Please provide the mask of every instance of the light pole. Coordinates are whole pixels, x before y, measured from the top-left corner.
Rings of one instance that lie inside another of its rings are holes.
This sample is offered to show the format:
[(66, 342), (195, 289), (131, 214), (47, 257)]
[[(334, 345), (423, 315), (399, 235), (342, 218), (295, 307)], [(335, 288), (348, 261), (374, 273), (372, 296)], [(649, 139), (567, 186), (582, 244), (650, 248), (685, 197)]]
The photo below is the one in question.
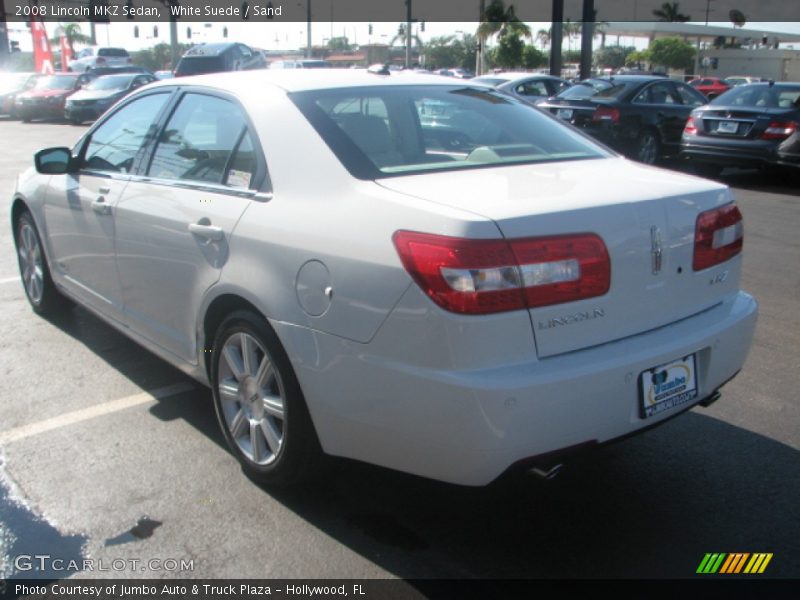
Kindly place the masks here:
[(307, 0), (307, 37), (306, 58), (311, 59), (312, 57), (312, 43), (311, 20), (311, 0)]

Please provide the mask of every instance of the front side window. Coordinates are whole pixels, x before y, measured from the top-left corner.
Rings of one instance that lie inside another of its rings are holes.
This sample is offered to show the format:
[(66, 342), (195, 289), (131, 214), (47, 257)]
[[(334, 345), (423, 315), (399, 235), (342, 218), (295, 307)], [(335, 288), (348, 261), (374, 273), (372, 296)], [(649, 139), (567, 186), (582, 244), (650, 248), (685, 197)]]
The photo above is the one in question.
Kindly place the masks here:
[(479, 167), (503, 164), (520, 164), (605, 157), (609, 155), (590, 141), (557, 121), (519, 101), (488, 88), (468, 86), (407, 86), (403, 85), (291, 93), (292, 99), (339, 159), (354, 176), (365, 179), (430, 171)]
[(158, 116), (169, 97), (169, 93), (158, 93), (139, 98), (127, 104), (102, 123), (91, 135), (82, 163), (82, 168), (103, 171), (127, 173), (132, 169), (136, 155), (146, 142), (149, 136), (154, 134), (154, 126)]
[(657, 83), (648, 86), (638, 94), (634, 100), (635, 103), (656, 104), (677, 104), (673, 96), (669, 83)]
[[(230, 175), (226, 170), (229, 160), (239, 144), (246, 130), (245, 120), (240, 108), (232, 102), (213, 96), (190, 93), (185, 95), (171, 117), (161, 135), (148, 171), (148, 175), (160, 178), (189, 180), (220, 184)], [(240, 175), (236, 182), (243, 180), (244, 176)]]

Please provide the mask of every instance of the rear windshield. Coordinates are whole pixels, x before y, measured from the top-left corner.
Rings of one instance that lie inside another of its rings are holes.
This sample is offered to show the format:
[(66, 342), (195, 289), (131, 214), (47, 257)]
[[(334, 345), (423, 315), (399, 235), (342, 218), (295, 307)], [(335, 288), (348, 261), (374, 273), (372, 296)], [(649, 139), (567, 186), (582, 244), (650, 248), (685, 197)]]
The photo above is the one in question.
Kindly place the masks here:
[(98, 51), (98, 56), (111, 57), (129, 57), (127, 50), (120, 48), (100, 48)]
[(564, 90), (557, 95), (558, 98), (578, 99), (590, 97), (603, 89), (611, 88), (611, 83), (605, 80), (585, 80), (587, 81), (582, 81)]
[(209, 73), (220, 72), (225, 70), (225, 63), (222, 56), (194, 56), (192, 57), (183, 57), (180, 61), (176, 70), (176, 75), (189, 75)]
[(481, 77), (472, 79), (472, 83), (478, 83), (491, 86), (497, 86), (502, 84), (508, 81), (503, 79), (497, 78), (485, 77)]
[(466, 169), (509, 164), (528, 164), (604, 157), (609, 155), (585, 137), (528, 105), (490, 89), (481, 87), (420, 85), (416, 86), (388, 86), (300, 92), (289, 95), (347, 169), (356, 177), (366, 179), (444, 170)]
[(739, 106), (773, 108), (800, 108), (800, 86), (772, 86), (755, 84), (734, 87), (711, 101), (711, 105)]

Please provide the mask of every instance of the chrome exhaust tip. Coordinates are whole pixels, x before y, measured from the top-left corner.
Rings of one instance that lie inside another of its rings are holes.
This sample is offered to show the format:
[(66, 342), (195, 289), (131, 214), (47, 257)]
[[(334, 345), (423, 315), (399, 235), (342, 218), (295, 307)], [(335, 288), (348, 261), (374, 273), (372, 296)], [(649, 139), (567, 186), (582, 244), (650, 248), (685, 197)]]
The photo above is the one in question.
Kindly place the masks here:
[(563, 464), (559, 463), (549, 467), (540, 466), (534, 467), (528, 470), (529, 474), (544, 480), (552, 480), (560, 474)]

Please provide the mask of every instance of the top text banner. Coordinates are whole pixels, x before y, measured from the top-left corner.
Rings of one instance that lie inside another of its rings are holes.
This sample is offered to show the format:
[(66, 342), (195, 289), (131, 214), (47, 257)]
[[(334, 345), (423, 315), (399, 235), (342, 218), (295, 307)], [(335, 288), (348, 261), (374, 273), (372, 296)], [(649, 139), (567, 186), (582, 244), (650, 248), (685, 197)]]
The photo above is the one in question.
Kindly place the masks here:
[[(411, 16), (414, 21), (447, 22), (480, 21), (480, 0), (285, 0), (137, 0), (0, 0), (5, 9), (7, 21), (27, 21), (32, 16), (47, 21), (133, 21), (164, 22), (172, 20), (187, 21), (239, 22), (243, 21), (264, 22), (306, 22), (310, 13), (311, 21), (330, 21), (333, 13), (337, 22), (401, 22), (407, 19), (407, 1), (411, 1)], [(769, 21), (800, 22), (800, 0), (681, 0), (678, 4), (679, 12), (695, 23), (736, 21), (743, 18), (748, 22)], [(654, 11), (660, 10), (665, 0), (594, 0), (597, 21), (657, 21)], [(517, 19), (530, 22), (547, 22), (552, 20), (553, 0), (507, 0), (504, 5), (513, 5)], [(583, 0), (564, 0), (563, 20), (582, 21)]]

